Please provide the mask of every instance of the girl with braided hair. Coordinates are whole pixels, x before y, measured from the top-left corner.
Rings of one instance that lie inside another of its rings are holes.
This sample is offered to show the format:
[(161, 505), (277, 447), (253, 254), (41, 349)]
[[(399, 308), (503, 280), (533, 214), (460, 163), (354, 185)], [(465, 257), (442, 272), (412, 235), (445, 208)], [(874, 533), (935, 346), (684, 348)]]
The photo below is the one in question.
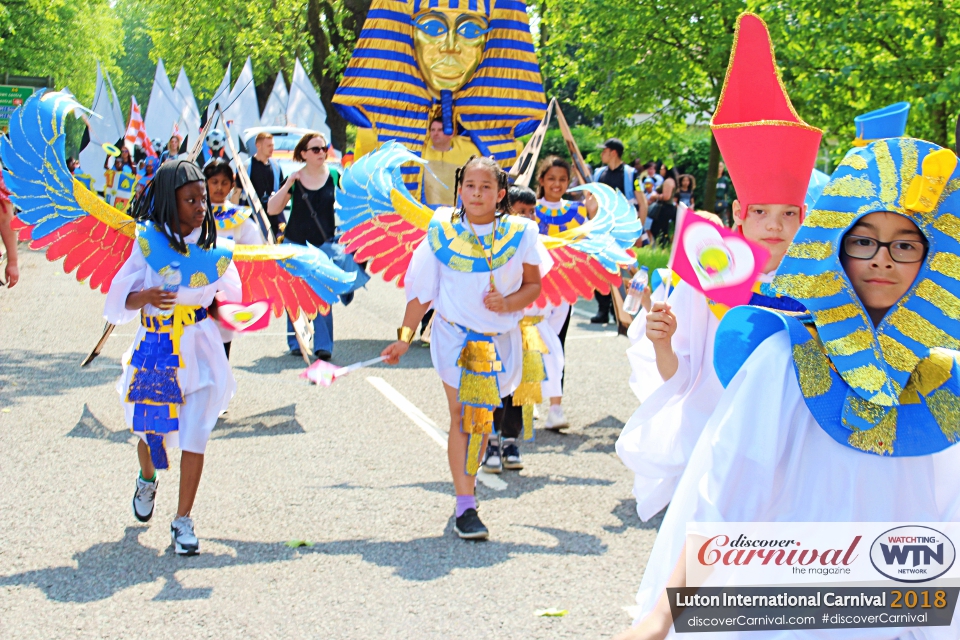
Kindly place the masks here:
[[(241, 300), (241, 281), (233, 258), (233, 243), (224, 239), (218, 247), (216, 221), (207, 202), (205, 180), (202, 171), (190, 160), (171, 160), (160, 167), (151, 183), (133, 203), (131, 215), (137, 222), (137, 239), (127, 260), (114, 278), (105, 302), (105, 320), (119, 325), (140, 318), (135, 340), (122, 359), (125, 368), (116, 388), (123, 399), (126, 423), (139, 436), (138, 455), (140, 466), (133, 503), (134, 516), (143, 523), (152, 519), (158, 480), (156, 470), (168, 468), (167, 446), (181, 448), (179, 504), (170, 530), (176, 554), (195, 555), (199, 546), (190, 515), (202, 473), (206, 443), (221, 411), (225, 410), (237, 388), (216, 325), (208, 319), (216, 316), (216, 297), (219, 293), (229, 300)], [(183, 283), (173, 292), (171, 274), (179, 269)]]
[(482, 539), (488, 537), (488, 530), (478, 518), (474, 484), (487, 437), (493, 430), (493, 413), (518, 386), (521, 378), (522, 348), (519, 325), (526, 307), (539, 298), (541, 269), (549, 266), (550, 257), (538, 251), (538, 228), (534, 222), (510, 214), (507, 175), (491, 158), (473, 157), (457, 171), (455, 187), (460, 203), (457, 209), (439, 208), (430, 223), (425, 240), (415, 249), (404, 280), (408, 302), (397, 340), (381, 352), (389, 364), (396, 364), (407, 351), (418, 323), (431, 304), (436, 311), (431, 346), (432, 362), (443, 382), (450, 413), (448, 457), (456, 493), (455, 532), (463, 539)]

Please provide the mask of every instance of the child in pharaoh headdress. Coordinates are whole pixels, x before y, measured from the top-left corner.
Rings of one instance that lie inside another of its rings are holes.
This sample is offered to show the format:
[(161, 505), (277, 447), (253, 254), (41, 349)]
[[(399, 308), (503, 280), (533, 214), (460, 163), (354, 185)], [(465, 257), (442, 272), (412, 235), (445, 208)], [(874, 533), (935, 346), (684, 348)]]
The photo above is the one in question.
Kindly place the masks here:
[[(549, 156), (540, 162), (537, 172), (538, 196), (534, 214), (541, 234), (546, 236), (555, 235), (574, 229), (596, 215), (598, 206), (594, 198), (588, 197), (582, 202), (563, 198), (571, 186), (572, 171), (568, 162), (557, 156)], [(558, 430), (570, 427), (562, 408), (564, 364), (561, 359), (559, 379), (549, 384), (548, 396), (550, 405), (544, 426), (548, 429)], [(562, 356), (571, 314), (571, 304), (564, 302), (559, 305), (543, 309), (543, 315), (557, 335)]]
[(426, 239), (415, 249), (405, 279), (407, 306), (397, 340), (381, 353), (393, 365), (406, 353), (418, 324), (431, 303), (435, 311), (431, 350), (433, 364), (443, 382), (450, 413), (448, 457), (456, 494), (455, 530), (461, 538), (480, 539), (488, 537), (488, 531), (477, 515), (474, 482), (487, 437), (493, 430), (493, 411), (503, 405), (501, 398), (510, 395), (520, 383), (522, 352), (519, 324), (525, 308), (539, 297), (542, 257), (538, 249), (538, 229), (532, 222), (509, 214), (506, 173), (490, 158), (472, 158), (457, 173), (456, 190), (462, 205), (457, 209), (440, 208), (429, 225)]
[[(533, 439), (534, 410), (543, 399), (562, 396), (561, 385), (564, 362), (563, 348), (558, 333), (567, 321), (568, 309), (547, 305), (544, 309), (532, 304), (525, 308), (520, 324), (523, 349), (523, 367), (521, 383), (510, 398), (504, 398), (504, 406), (495, 411), (494, 418), (496, 433), (489, 437), (483, 464), (484, 470), (489, 473), (501, 473), (503, 469), (520, 470), (523, 466), (519, 443)], [(509, 189), (508, 198), (511, 210), (517, 215), (535, 221), (536, 194), (527, 187), (514, 186)], [(545, 265), (551, 261), (541, 237), (538, 241), (538, 248), (543, 256)]]
[[(205, 176), (193, 161), (174, 159), (162, 165), (143, 194), (134, 202), (131, 213), (140, 226), (129, 258), (114, 278), (105, 303), (105, 319), (119, 325), (139, 318), (139, 326), (132, 347), (123, 355), (124, 370), (117, 387), (123, 399), (126, 423), (138, 436), (140, 471), (133, 500), (134, 516), (143, 523), (152, 518), (158, 481), (156, 470), (168, 468), (167, 448), (181, 448), (179, 504), (170, 530), (176, 554), (195, 555), (199, 548), (191, 513), (203, 468), (205, 447), (218, 418), (235, 393), (236, 385), (215, 324), (209, 319), (216, 316), (216, 294), (223, 291), (227, 299), (241, 300), (240, 276), (232, 260), (232, 245), (217, 247), (216, 221), (207, 205)], [(164, 290), (174, 284), (170, 275), (178, 268), (183, 279), (177, 291)]]
[[(805, 215), (805, 198), (822, 133), (799, 119), (779, 79), (766, 25), (754, 14), (743, 14), (737, 22), (737, 34), (721, 97), (711, 127), (737, 189), (739, 199), (732, 204), (736, 227), (745, 238), (765, 247), (770, 254), (749, 304), (793, 311), (803, 310), (795, 300), (774, 294), (769, 286)], [(690, 285), (680, 281), (664, 303), (664, 296), (672, 283), (666, 282), (652, 294), (653, 305), (649, 312), (641, 309), (627, 332), (633, 343), (627, 353), (632, 367), (631, 386), (642, 403), (626, 425), (617, 443), (617, 454), (635, 474), (634, 489), (639, 517), (646, 521), (663, 509), (670, 501), (687, 461), (723, 391), (714, 369), (715, 334), (726, 307), (714, 303)]]
[[(234, 186), (235, 175), (228, 162), (220, 158), (213, 158), (206, 163), (203, 168), (211, 210), (216, 224), (217, 236), (233, 241), (237, 244), (258, 245), (266, 244), (260, 228), (251, 216), (252, 208), (235, 205), (227, 199)], [(236, 332), (226, 328), (218, 322), (217, 326), (223, 341), (225, 353), (229, 359), (231, 346)]]
[[(671, 616), (664, 588), (686, 586), (685, 534), (699, 534), (695, 522), (955, 522), (960, 516), (960, 453), (956, 406), (960, 405), (960, 288), (955, 265), (960, 249), (958, 226), (957, 158), (951, 151), (911, 138), (891, 138), (848, 153), (802, 227), (774, 282), (775, 289), (802, 302), (811, 313), (800, 315), (748, 306), (731, 309), (719, 326), (716, 342), (726, 347), (713, 358), (719, 378), (726, 388), (691, 456), (662, 525), (637, 597), (642, 613), (635, 628), (620, 637), (627, 639), (663, 638), (670, 632)], [(960, 619), (948, 627), (805, 630), (802, 637), (882, 640), (896, 638), (957, 638)], [(752, 631), (725, 637), (769, 639), (801, 637), (798, 631)]]

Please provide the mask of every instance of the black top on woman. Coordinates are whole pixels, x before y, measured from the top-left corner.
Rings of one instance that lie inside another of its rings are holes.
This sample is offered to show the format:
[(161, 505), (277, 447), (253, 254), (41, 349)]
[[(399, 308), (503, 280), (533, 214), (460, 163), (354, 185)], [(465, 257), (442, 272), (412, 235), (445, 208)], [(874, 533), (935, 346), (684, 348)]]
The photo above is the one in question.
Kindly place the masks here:
[(310, 244), (318, 247), (334, 239), (336, 228), (334, 208), (335, 198), (335, 173), (331, 172), (326, 181), (319, 189), (309, 190), (296, 180), (290, 189), (290, 198), (292, 205), (292, 210), (286, 226), (285, 235), (287, 241), (298, 244)]

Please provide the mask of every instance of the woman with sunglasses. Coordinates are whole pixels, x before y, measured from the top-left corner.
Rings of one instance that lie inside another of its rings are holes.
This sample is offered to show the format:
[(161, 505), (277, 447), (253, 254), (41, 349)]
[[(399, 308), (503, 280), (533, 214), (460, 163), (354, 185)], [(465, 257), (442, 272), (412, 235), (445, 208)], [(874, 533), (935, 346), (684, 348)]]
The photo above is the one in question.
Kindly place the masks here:
[[(336, 189), (339, 183), (339, 176), (336, 170), (325, 165), (329, 146), (323, 135), (317, 132), (309, 132), (303, 136), (294, 148), (293, 159), (306, 165), (291, 175), (280, 189), (269, 198), (267, 211), (270, 216), (279, 215), (292, 200), (291, 212), (284, 233), (284, 241), (299, 244), (309, 244), (318, 247), (346, 272), (357, 272), (354, 290), (365, 284), (369, 277), (359, 269), (351, 256), (344, 254), (340, 245), (336, 243), (336, 225), (334, 209)], [(313, 349), (316, 357), (322, 360), (331, 360), (333, 351), (333, 312), (324, 316), (319, 316), (313, 321), (314, 334)], [(292, 355), (300, 356), (301, 352), (294, 333), (292, 322), (288, 317), (288, 343)], [(352, 300), (353, 292), (340, 296), (346, 305)]]

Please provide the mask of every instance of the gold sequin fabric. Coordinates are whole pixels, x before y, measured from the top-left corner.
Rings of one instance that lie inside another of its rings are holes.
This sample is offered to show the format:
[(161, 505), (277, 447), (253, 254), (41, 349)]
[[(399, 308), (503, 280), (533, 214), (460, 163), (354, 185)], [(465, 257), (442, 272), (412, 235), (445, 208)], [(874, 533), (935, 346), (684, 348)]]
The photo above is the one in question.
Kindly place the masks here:
[(816, 260), (822, 260), (830, 256), (834, 251), (834, 247), (832, 243), (828, 242), (805, 242), (801, 243), (794, 243), (789, 246), (787, 254), (789, 257)]
[(816, 275), (809, 275), (801, 273), (778, 275), (775, 279), (775, 287), (784, 295), (798, 300), (827, 297), (837, 294), (844, 288), (845, 282), (839, 272), (830, 271)]
[(897, 433), (897, 409), (891, 408), (876, 427), (866, 430), (855, 430), (849, 437), (848, 441), (850, 445), (860, 450), (880, 455), (892, 455), (894, 451), (894, 443)]
[(927, 399), (927, 406), (937, 422), (941, 430), (951, 443), (956, 443), (960, 437), (960, 398), (949, 389), (941, 389), (930, 395)]
[[(808, 309), (819, 330), (827, 355), (846, 383), (862, 398), (886, 406), (896, 406), (914, 368), (934, 348), (960, 349), (960, 172), (944, 161), (944, 151), (932, 143), (910, 138), (892, 138), (875, 141), (846, 155), (802, 225), (779, 268), (774, 287), (777, 292), (792, 297)], [(905, 216), (917, 225), (929, 244), (928, 254), (913, 285), (875, 328), (845, 273), (840, 258), (842, 239), (861, 217), (881, 210)], [(917, 184), (939, 185), (936, 207), (919, 204)]]
[(851, 176), (847, 175), (835, 180), (830, 181), (823, 191), (823, 195), (832, 195), (857, 198), (866, 197), (874, 197), (876, 194), (876, 187), (870, 180), (865, 177)]
[(829, 361), (815, 340), (810, 340), (802, 344), (793, 345), (793, 356), (797, 371), (801, 391), (805, 398), (812, 398), (826, 394), (832, 386)]

